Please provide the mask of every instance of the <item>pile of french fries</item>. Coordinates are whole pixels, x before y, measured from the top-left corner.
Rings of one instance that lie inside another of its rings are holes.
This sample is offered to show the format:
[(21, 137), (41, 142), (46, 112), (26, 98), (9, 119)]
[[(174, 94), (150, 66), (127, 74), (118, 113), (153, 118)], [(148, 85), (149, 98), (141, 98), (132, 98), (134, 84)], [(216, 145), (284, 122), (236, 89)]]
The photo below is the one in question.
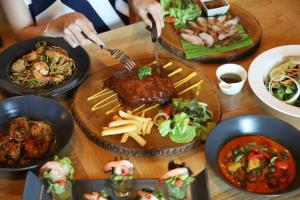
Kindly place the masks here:
[(106, 136), (122, 134), (121, 143), (126, 143), (129, 137), (132, 137), (139, 145), (143, 147), (147, 144), (146, 140), (141, 136), (147, 135), (145, 134), (150, 134), (154, 123), (151, 118), (146, 118), (142, 116), (133, 115), (131, 111), (129, 111), (125, 112), (121, 110), (119, 110), (119, 115), (117, 115), (113, 116), (113, 121), (109, 123), (108, 127), (103, 127), (102, 136)]

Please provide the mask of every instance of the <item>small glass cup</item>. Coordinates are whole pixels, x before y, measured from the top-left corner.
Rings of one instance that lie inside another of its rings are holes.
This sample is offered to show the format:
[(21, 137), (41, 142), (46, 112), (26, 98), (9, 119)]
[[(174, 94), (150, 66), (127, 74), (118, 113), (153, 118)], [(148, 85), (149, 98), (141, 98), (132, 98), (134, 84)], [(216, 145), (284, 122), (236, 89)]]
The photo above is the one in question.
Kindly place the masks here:
[(188, 188), (190, 184), (184, 184), (181, 186), (177, 186), (173, 184), (168, 184), (167, 182), (166, 186), (167, 185), (169, 200), (185, 200), (187, 196), (187, 194)]
[(131, 176), (118, 176), (117, 178), (114, 176), (112, 176), (111, 179), (111, 185), (114, 191), (115, 195), (119, 198), (125, 198), (130, 196), (133, 190), (133, 177)]
[(65, 184), (65, 190), (62, 194), (58, 194), (54, 192), (52, 192), (52, 196), (53, 200), (71, 200), (72, 198), (72, 185), (71, 181), (67, 181)]

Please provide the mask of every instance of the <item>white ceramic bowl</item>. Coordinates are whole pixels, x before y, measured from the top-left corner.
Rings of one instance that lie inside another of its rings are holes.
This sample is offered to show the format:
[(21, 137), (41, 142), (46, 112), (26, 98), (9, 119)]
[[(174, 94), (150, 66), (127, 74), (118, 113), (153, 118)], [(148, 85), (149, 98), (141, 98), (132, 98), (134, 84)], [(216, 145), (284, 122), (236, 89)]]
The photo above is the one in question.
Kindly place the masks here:
[(213, 0), (201, 0), (201, 3), (208, 17), (217, 15), (221, 15), (227, 13), (230, 7), (229, 2), (228, 4), (227, 0), (221, 0), (223, 1), (225, 5), (220, 7), (212, 8), (210, 9), (206, 7), (205, 2), (211, 1), (215, 1)]
[(300, 45), (285, 45), (287, 46), (282, 46), (270, 49), (264, 52), (257, 57), (255, 59), (251, 64), (249, 68), (248, 75), (248, 79), (251, 89), (260, 100), (270, 107), (280, 112), (293, 117), (300, 118), (300, 108), (295, 106), (290, 105), (284, 102), (279, 100), (269, 93), (265, 85), (264, 86), (264, 81), (268, 74), (271, 69), (278, 63), (283, 60), (284, 57), (289, 56), (293, 56), (300, 55)]

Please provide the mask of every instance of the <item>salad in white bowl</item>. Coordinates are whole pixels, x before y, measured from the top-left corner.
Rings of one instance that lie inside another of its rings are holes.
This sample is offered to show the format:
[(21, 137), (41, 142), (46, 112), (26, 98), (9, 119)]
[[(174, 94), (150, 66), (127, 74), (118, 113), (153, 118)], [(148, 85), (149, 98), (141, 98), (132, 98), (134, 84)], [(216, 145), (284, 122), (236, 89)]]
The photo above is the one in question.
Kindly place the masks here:
[(295, 117), (300, 117), (300, 45), (287, 45), (270, 49), (264, 52), (257, 57), (255, 59), (250, 65), (248, 74), (249, 78), (249, 83), (251, 88), (257, 97), (263, 102), (270, 107), (282, 113)]

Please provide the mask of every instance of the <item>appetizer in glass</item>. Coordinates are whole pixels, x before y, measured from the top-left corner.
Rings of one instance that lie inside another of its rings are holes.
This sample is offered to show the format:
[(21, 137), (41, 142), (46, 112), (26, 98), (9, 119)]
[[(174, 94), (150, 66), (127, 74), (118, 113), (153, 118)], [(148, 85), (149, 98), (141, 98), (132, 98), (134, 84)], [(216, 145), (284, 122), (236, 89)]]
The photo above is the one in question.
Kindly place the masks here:
[(166, 198), (164, 196), (163, 192), (160, 190), (156, 190), (156, 191), (151, 188), (143, 188), (143, 189), (138, 191), (138, 197), (135, 199), (140, 200), (166, 200)]
[(53, 200), (70, 200), (72, 197), (72, 181), (73, 177), (74, 169), (71, 163), (71, 160), (67, 157), (60, 158), (56, 156), (55, 157), (53, 161), (49, 161), (42, 166), (40, 170), (41, 177), (48, 181), (48, 185), (49, 184), (47, 192), (51, 192)]
[(180, 164), (176, 164), (173, 160), (171, 160), (168, 165), (168, 167), (169, 171), (163, 175), (160, 179), (160, 182), (164, 182), (166, 184), (168, 191), (168, 195), (170, 200), (182, 200), (186, 199), (189, 185), (193, 182), (195, 178), (192, 176), (192, 172), (189, 168), (185, 166), (185, 163)]
[(97, 192), (85, 193), (84, 196), (84, 200), (112, 200), (112, 199), (107, 193), (105, 190), (101, 190), (103, 191)]
[(106, 173), (110, 172), (111, 174), (111, 185), (113, 189), (116, 196), (120, 198), (128, 197), (131, 195), (133, 188), (134, 167), (133, 163), (127, 160), (121, 160), (117, 161), (112, 161), (107, 164), (104, 168), (104, 172)]

